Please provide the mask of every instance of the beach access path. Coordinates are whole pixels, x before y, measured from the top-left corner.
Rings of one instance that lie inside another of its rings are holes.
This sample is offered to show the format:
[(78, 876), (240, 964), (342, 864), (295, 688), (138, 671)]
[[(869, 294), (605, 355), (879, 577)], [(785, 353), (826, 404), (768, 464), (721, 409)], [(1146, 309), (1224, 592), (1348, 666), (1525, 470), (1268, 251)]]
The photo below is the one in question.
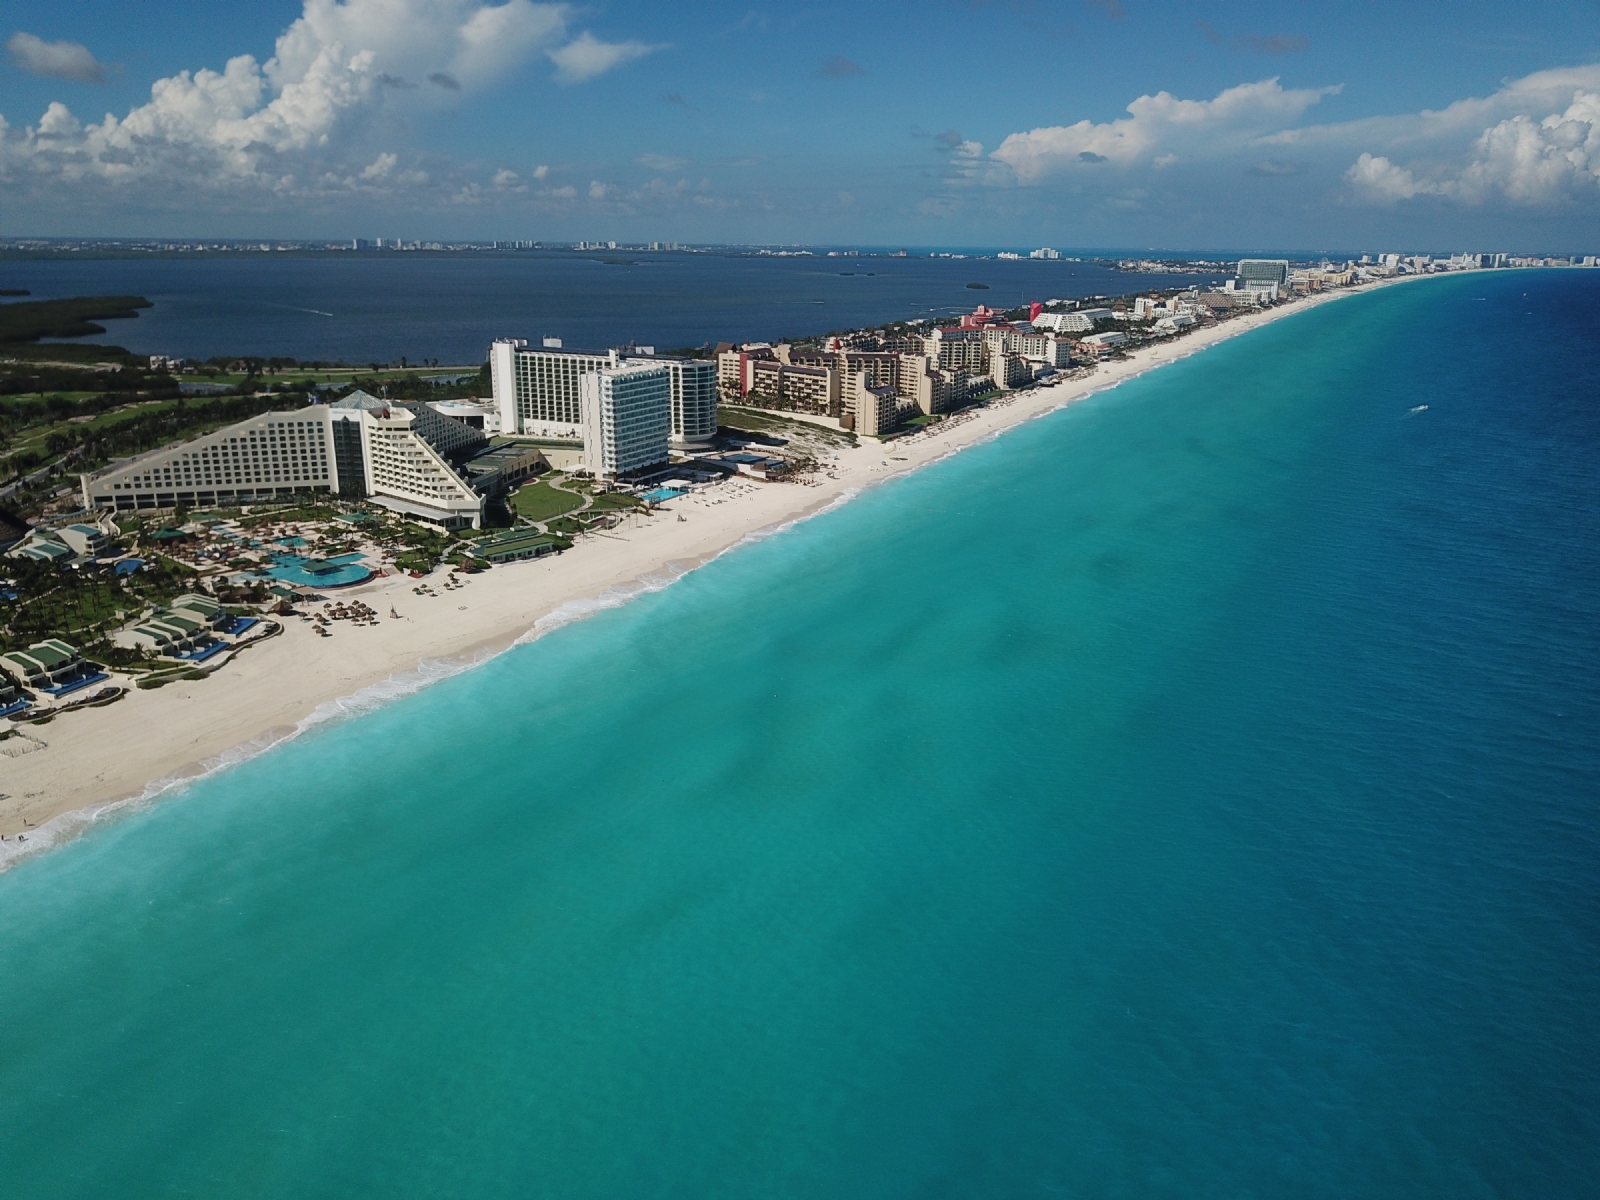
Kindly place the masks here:
[(401, 574), (337, 593), (338, 600), (360, 599), (381, 614), (377, 627), (340, 627), (327, 639), (296, 618), (286, 619), (283, 636), (255, 648), (203, 681), (174, 682), (154, 691), (133, 690), (119, 703), (21, 729), (43, 747), (0, 763), (0, 867), (79, 832), (88, 823), (247, 757), (298, 731), (324, 707), (389, 684), (392, 693), (509, 648), (557, 610), (691, 570), (759, 531), (803, 519), (863, 488), (917, 469), (953, 452), (1218, 342), (1348, 295), (1421, 277), (1407, 277), (1324, 294), (1216, 323), (1102, 364), (1096, 370), (1016, 394), (916, 435), (844, 449), (811, 483), (720, 485), (710, 492), (725, 503), (678, 507), (602, 536), (587, 537), (565, 554), (499, 566), (435, 597), (414, 594), (418, 581)]

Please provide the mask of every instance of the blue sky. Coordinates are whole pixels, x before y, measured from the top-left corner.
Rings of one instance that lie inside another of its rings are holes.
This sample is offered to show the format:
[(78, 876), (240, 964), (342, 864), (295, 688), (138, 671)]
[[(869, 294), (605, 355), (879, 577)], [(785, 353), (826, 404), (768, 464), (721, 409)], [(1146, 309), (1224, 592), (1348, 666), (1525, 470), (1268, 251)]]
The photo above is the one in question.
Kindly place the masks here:
[(1269, 4), (1230, 0), (926, 0), (908, 3), (538, 5), (527, 0), (261, 0), (248, 6), (183, 0), (54, 0), (1, 7), (0, 234), (593, 238), (782, 243), (1332, 249), (1600, 249), (1600, 3)]

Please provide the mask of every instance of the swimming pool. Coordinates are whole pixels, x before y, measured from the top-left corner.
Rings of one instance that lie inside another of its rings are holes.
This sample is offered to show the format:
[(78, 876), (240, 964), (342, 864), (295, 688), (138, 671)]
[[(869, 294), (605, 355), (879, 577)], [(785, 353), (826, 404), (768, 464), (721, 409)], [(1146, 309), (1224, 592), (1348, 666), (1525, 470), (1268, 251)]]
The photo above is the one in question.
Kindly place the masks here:
[(323, 560), (288, 554), (274, 555), (274, 565), (263, 572), (268, 577), (294, 585), (319, 588), (335, 588), (361, 583), (372, 577), (375, 572), (360, 563), (363, 557), (360, 553), (350, 553)]
[(642, 495), (642, 499), (649, 503), (660, 504), (683, 495), (687, 494), (687, 489), (677, 489), (666, 487), (662, 487)]

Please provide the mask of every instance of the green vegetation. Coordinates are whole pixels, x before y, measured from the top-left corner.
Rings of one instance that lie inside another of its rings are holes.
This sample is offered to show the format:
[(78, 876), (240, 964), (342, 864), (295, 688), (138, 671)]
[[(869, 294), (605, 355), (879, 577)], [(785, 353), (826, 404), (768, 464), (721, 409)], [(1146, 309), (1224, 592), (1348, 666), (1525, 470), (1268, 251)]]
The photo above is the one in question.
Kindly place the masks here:
[(63, 568), (26, 559), (5, 560), (5, 568), (20, 599), (0, 605), (0, 648), (9, 649), (26, 646), (49, 637), (61, 638), (96, 657), (116, 657), (110, 645), (97, 645), (107, 633), (150, 605), (164, 603), (195, 586), (195, 578), (189, 569), (165, 559), (154, 558), (142, 570), (120, 578), (108, 567)]
[(792, 443), (809, 453), (819, 453), (856, 444), (857, 439), (854, 433), (798, 419), (789, 418), (779, 413), (724, 404), (719, 406), (720, 433), (726, 436), (741, 436), (775, 444), (783, 442)]
[(512, 504), (517, 515), (531, 521), (544, 522), (563, 515), (582, 506), (584, 497), (553, 488), (551, 477), (545, 477), (522, 486), (512, 497)]
[(138, 296), (102, 296), (40, 301), (24, 301), (0, 305), (0, 344), (37, 341), (42, 338), (69, 338), (105, 333), (104, 327), (94, 323), (98, 320), (134, 318), (138, 309), (152, 307), (152, 301)]
[(643, 504), (639, 499), (625, 493), (615, 492), (598, 493), (593, 497), (590, 507), (585, 514), (637, 509), (642, 508)]

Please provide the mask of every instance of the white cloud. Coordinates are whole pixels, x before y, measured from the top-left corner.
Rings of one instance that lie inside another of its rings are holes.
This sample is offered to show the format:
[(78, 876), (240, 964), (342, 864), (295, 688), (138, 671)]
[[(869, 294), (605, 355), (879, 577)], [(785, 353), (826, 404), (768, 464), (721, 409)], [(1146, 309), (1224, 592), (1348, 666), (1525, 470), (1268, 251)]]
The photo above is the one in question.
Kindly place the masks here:
[(1384, 203), (1430, 194), (1452, 197), (1469, 204), (1482, 204), (1500, 200), (1520, 208), (1600, 201), (1600, 94), (1579, 90), (1564, 111), (1536, 120), (1524, 115), (1507, 118), (1484, 130), (1473, 142), (1465, 164), (1449, 163), (1435, 170), (1433, 177), (1419, 177), (1410, 169), (1398, 166), (1385, 157), (1363, 152), (1345, 176), (1363, 199)]
[(557, 78), (564, 83), (578, 83), (603, 73), (621, 64), (647, 55), (665, 47), (634, 41), (607, 44), (586, 31), (564, 46), (548, 51), (548, 56), (557, 68)]
[(548, 165), (540, 164), (535, 167), (532, 173), (532, 177), (536, 180), (544, 181), (548, 176), (550, 169)]
[(1036, 184), (1052, 176), (1109, 163), (1126, 169), (1179, 147), (1186, 153), (1217, 153), (1249, 143), (1297, 118), (1324, 97), (1340, 90), (1338, 86), (1310, 89), (1285, 89), (1273, 78), (1226, 89), (1210, 100), (1183, 100), (1164, 91), (1139, 97), (1126, 107), (1130, 116), (1099, 124), (1085, 120), (1069, 126), (1050, 126), (1009, 135), (990, 157), (1008, 166), (1021, 184)]
[(102, 83), (105, 78), (104, 68), (82, 43), (63, 40), (48, 42), (32, 34), (18, 31), (8, 39), (6, 44), (17, 66), (34, 75), (54, 77), (81, 82)]
[(1417, 179), (1411, 171), (1397, 166), (1386, 157), (1363, 152), (1344, 176), (1362, 195), (1377, 202), (1389, 202), (1411, 198), (1421, 193), (1438, 191), (1435, 185)]
[[(587, 78), (651, 49), (632, 43), (609, 47), (586, 32), (569, 41), (569, 9), (565, 4), (510, 0), (498, 4), (462, 0), (304, 0), (302, 13), (277, 40), (274, 55), (263, 65), (250, 55), (234, 56), (222, 70), (186, 71), (154, 82), (148, 103), (85, 126), (57, 101), (34, 126), (15, 129), (0, 117), (0, 180), (46, 189), (101, 184), (178, 192), (255, 189), (269, 195), (410, 186), (428, 177), (420, 172), (396, 172), (388, 154), (363, 168), (385, 113), (451, 105), (459, 94), (481, 91), (541, 54), (552, 54), (564, 80)], [(21, 33), (9, 42), (13, 55), (83, 66), (93, 58), (71, 59), (72, 43), (47, 44)]]
[(604, 183), (600, 181), (591, 181), (588, 192), (590, 200), (604, 200), (607, 196), (611, 189)]
[(1435, 195), (1468, 205), (1502, 204), (1518, 208), (1600, 202), (1600, 63), (1539, 72), (1511, 81), (1487, 97), (1462, 99), (1442, 109), (1284, 131), (1270, 140), (1315, 152), (1357, 154), (1344, 176), (1356, 198), (1384, 204)]
[(382, 179), (390, 174), (398, 161), (397, 155), (387, 152), (379, 155), (375, 161), (362, 170), (361, 175), (362, 179), (370, 181)]

